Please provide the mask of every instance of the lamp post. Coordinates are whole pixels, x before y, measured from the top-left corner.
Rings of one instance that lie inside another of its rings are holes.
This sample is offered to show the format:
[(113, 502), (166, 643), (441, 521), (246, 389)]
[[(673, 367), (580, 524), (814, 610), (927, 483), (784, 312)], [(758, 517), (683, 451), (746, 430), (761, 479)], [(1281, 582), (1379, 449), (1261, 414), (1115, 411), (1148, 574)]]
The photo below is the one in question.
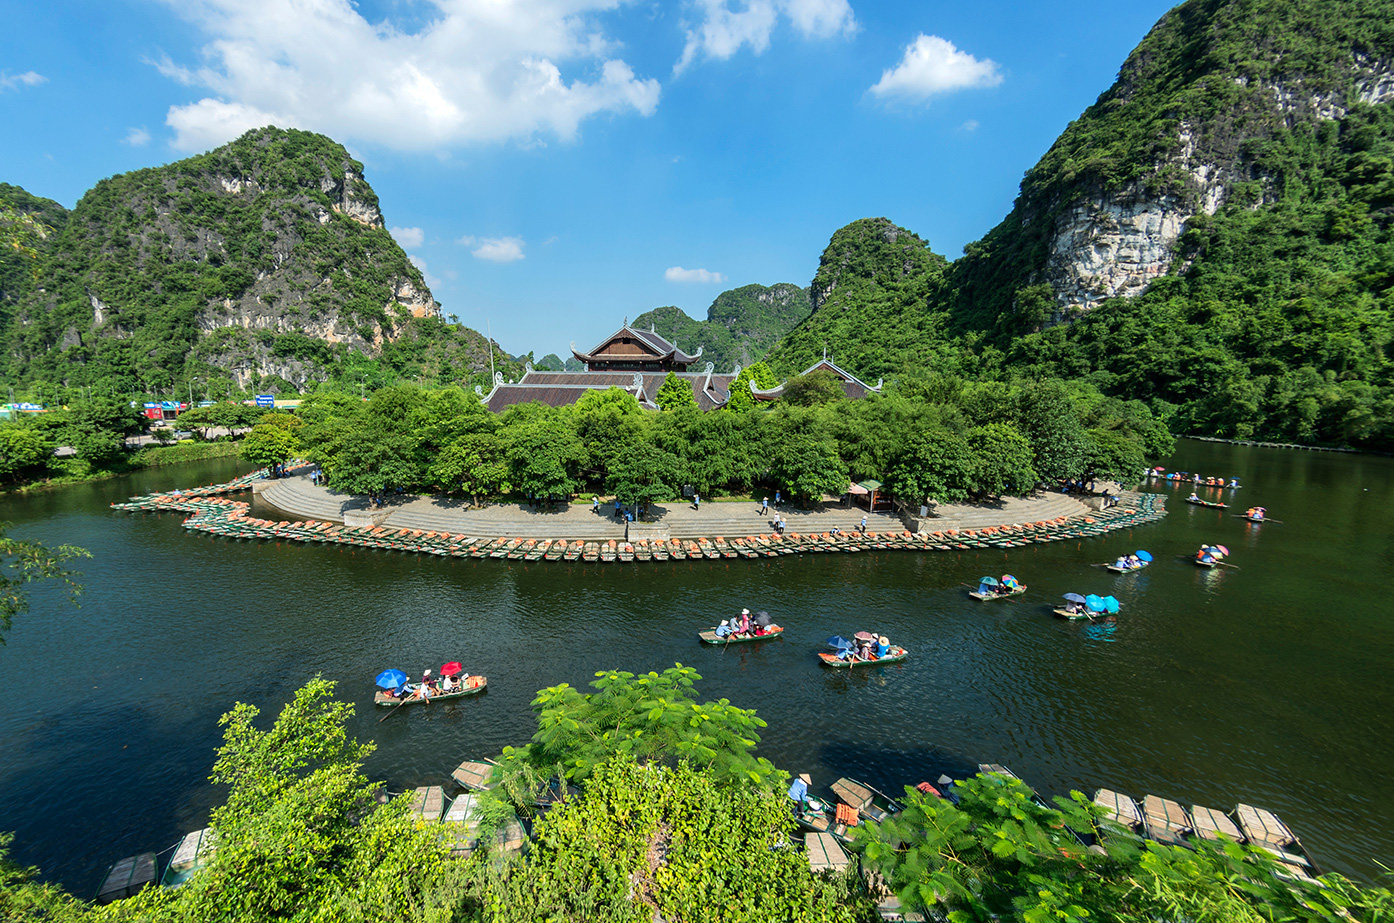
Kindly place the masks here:
[(188, 403), (191, 410), (193, 406), (192, 395), (192, 385), (194, 381), (203, 381), (204, 379), (200, 376), (195, 376), (188, 381), (189, 400)]

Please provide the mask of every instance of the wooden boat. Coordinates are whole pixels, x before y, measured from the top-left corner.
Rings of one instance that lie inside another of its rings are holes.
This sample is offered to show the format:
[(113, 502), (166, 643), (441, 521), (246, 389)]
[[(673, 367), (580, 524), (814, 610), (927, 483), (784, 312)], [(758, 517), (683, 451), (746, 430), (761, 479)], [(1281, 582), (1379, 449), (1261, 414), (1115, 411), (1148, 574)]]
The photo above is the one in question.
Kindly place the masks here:
[(1069, 620), (1079, 620), (1084, 619), (1097, 618), (1098, 616), (1088, 611), (1086, 607), (1072, 610), (1064, 607), (1057, 607), (1052, 610), (1055, 616)]
[(143, 853), (135, 856), (127, 857), (112, 865), (105, 876), (96, 896), (97, 903), (105, 904), (132, 896), (155, 880), (156, 874), (156, 856), (152, 853)]
[(903, 647), (891, 645), (886, 656), (867, 660), (858, 658), (849, 660), (842, 660), (835, 654), (819, 651), (818, 655), (824, 666), (839, 667), (872, 666), (898, 662), (904, 660), (908, 653)]
[(1227, 508), (1228, 504), (1216, 501), (1208, 501), (1203, 499), (1186, 497), (1185, 502), (1196, 505), (1212, 508)]
[(1315, 867), (1296, 835), (1273, 812), (1240, 803), (1235, 810), (1235, 817), (1242, 832), (1249, 843), (1263, 850), (1291, 872), (1305, 877), (1317, 874)]
[(837, 873), (845, 871), (850, 861), (846, 853), (830, 833), (814, 832), (805, 837), (805, 847), (808, 856), (810, 868), (813, 872), (831, 871)]
[(901, 805), (889, 796), (873, 787), (846, 777), (841, 777), (831, 787), (833, 793), (845, 804), (857, 811), (861, 817), (878, 823), (901, 811)]
[(380, 690), (375, 694), (375, 705), (394, 707), (401, 705), (408, 705), (428, 701), (432, 703), (442, 701), (460, 698), (477, 694), (487, 688), (487, 678), (481, 675), (473, 675), (466, 678), (461, 689), (448, 693), (439, 693), (432, 695), (425, 699), (413, 695), (404, 699), (391, 696)]
[(704, 643), (718, 645), (768, 640), (781, 636), (783, 628), (777, 625), (770, 625), (762, 635), (751, 635), (718, 637), (714, 628), (699, 632), (698, 636)]
[(1204, 560), (1198, 557), (1193, 557), (1192, 561), (1198, 566), (1206, 568), (1212, 568), (1218, 565), (1218, 560)]
[(184, 884), (195, 871), (207, 864), (217, 850), (212, 828), (204, 828), (185, 835), (174, 848), (173, 854), (160, 881), (161, 887), (176, 888)]
[(599, 560), (600, 551), (598, 543), (589, 542), (584, 545), (583, 558), (584, 562), (595, 562)]
[(1193, 833), (1196, 838), (1217, 841), (1223, 836), (1235, 842), (1241, 842), (1244, 838), (1236, 824), (1224, 813), (1216, 809), (1193, 805), (1190, 812), (1193, 822)]
[(497, 783), (491, 781), (491, 775), (498, 764), (493, 760), (487, 759), (482, 761), (463, 761), (451, 774), (451, 778), (462, 787), (470, 791), (484, 791), (496, 787)]
[(1140, 830), (1143, 822), (1142, 810), (1136, 802), (1128, 796), (1105, 789), (1098, 789), (1093, 798), (1094, 803), (1104, 808), (1106, 820), (1110, 820), (1132, 831)]
[[(441, 819), (441, 823), (449, 826), (450, 832), (447, 838), (452, 856), (460, 857), (469, 856), (480, 847), (480, 835), (479, 796), (472, 791), (455, 798)], [(497, 830), (493, 845), (510, 854), (520, 852), (523, 841), (523, 829), (515, 814)]]
[(443, 789), (439, 786), (417, 787), (410, 797), (408, 813), (420, 823), (434, 823), (439, 821), (445, 809), (445, 798)]
[(1028, 588), (1023, 585), (1019, 585), (1014, 589), (1005, 593), (997, 593), (993, 592), (985, 594), (975, 591), (970, 591), (969, 596), (982, 601), (988, 601), (998, 599), (1007, 598), (1025, 593)]
[(1102, 565), (1108, 570), (1115, 573), (1123, 574), (1132, 573), (1147, 567), (1150, 562), (1140, 562), (1137, 566), (1120, 568), (1114, 564), (1108, 564)]
[(1145, 796), (1142, 805), (1144, 830), (1148, 838), (1165, 845), (1186, 845), (1186, 836), (1193, 828), (1193, 821), (1183, 807), (1177, 802), (1150, 794)]

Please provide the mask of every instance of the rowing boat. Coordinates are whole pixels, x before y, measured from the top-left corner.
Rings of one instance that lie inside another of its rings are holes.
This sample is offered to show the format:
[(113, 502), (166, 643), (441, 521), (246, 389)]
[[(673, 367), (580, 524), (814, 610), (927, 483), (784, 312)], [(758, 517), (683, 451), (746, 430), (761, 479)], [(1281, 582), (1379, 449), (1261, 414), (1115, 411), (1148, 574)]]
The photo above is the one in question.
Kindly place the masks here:
[(1209, 501), (1198, 498), (1193, 498), (1187, 497), (1185, 502), (1195, 505), (1212, 508), (1227, 508), (1228, 504), (1221, 502)]
[(1241, 803), (1235, 808), (1235, 816), (1239, 827), (1250, 844), (1259, 848), (1285, 867), (1287, 871), (1306, 877), (1317, 874), (1312, 862), (1296, 835), (1272, 812)]
[(1113, 564), (1102, 565), (1109, 571), (1121, 574), (1131, 573), (1147, 567), (1149, 562), (1142, 562), (1137, 565), (1130, 567), (1121, 568)]
[(1090, 618), (1094, 615), (1083, 608), (1077, 609), (1069, 609), (1062, 607), (1053, 608), (1053, 614), (1059, 617), (1070, 620), (1076, 620)]
[(432, 702), (454, 699), (478, 694), (487, 688), (487, 678), (483, 676), (469, 676), (464, 681), (463, 687), (457, 691), (433, 694), (424, 699), (413, 694), (405, 699), (391, 696), (382, 691), (378, 691), (375, 696), (375, 704), (381, 706), (393, 706), (414, 704), (427, 701)]
[(783, 627), (776, 625), (770, 625), (761, 635), (751, 634), (738, 636), (730, 635), (723, 637), (718, 636), (715, 629), (710, 629), (699, 632), (698, 636), (704, 643), (717, 645), (768, 640), (779, 636), (783, 631)]
[(970, 591), (969, 596), (982, 601), (987, 601), (1020, 595), (1026, 592), (1027, 586), (1020, 585), (1008, 592), (1002, 593), (990, 592), (985, 594), (977, 591)]
[(891, 646), (886, 656), (867, 659), (856, 658), (848, 660), (840, 659), (837, 655), (825, 652), (819, 652), (818, 656), (824, 665), (834, 667), (849, 667), (885, 664), (904, 660), (908, 653), (903, 647)]

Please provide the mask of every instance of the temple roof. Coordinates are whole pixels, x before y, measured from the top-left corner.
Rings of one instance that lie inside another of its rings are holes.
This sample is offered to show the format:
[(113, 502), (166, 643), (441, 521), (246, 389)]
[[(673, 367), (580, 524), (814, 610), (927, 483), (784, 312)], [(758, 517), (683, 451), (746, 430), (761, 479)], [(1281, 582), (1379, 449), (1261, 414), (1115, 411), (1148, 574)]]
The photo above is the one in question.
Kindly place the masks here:
[[(633, 328), (627, 323), (587, 352), (579, 351), (573, 341), (571, 348), (574, 356), (579, 360), (587, 363), (598, 362), (632, 361), (642, 359), (668, 362), (685, 366), (689, 365), (701, 357), (704, 348), (700, 347), (694, 355), (686, 353), (652, 329), (645, 331)], [(612, 344), (625, 339), (631, 340), (643, 351), (629, 356), (606, 351)]]
[[(657, 409), (656, 398), (668, 372), (597, 371), (565, 372), (537, 371), (529, 367), (522, 378), (516, 383), (503, 382), (501, 375), (497, 376), (494, 388), (486, 395), (481, 396), (489, 410), (499, 412), (511, 405), (539, 401), (553, 407), (567, 406), (576, 403), (588, 392), (616, 387), (633, 395), (640, 406), (649, 409)], [(729, 398), (729, 389), (737, 374), (715, 374), (708, 363), (708, 370), (701, 372), (673, 372), (678, 378), (690, 384), (699, 410), (707, 411), (723, 406)]]
[[(797, 377), (805, 376), (818, 371), (827, 371), (837, 376), (841, 381), (845, 396), (849, 399), (861, 399), (869, 393), (880, 393), (884, 381), (879, 380), (875, 387), (868, 385), (835, 364), (832, 360), (825, 357), (802, 372)], [(774, 400), (782, 396), (784, 389), (784, 382), (771, 389), (758, 389), (752, 381), (749, 388), (757, 400)]]

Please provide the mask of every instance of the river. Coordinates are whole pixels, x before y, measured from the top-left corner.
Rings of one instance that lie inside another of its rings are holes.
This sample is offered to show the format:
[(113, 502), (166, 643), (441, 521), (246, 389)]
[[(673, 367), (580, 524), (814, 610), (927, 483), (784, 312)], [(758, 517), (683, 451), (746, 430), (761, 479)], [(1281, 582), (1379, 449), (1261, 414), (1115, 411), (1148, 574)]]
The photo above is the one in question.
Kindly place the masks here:
[[(163, 849), (205, 822), (222, 794), (206, 781), (221, 739), (217, 718), (239, 700), (256, 704), (268, 719), (309, 677), (322, 672), (357, 709), (351, 731), (378, 744), (367, 771), (394, 790), (445, 782), (456, 763), (526, 741), (534, 727), (530, 703), (538, 688), (563, 682), (584, 686), (601, 669), (660, 670), (678, 661), (699, 669), (701, 695), (755, 708), (768, 723), (759, 752), (792, 773), (811, 772), (817, 792), (845, 773), (889, 790), (991, 761), (1007, 765), (1046, 795), (1105, 787), (1225, 808), (1241, 801), (1273, 808), (1297, 831), (1323, 869), (1369, 878), (1394, 860), (1394, 612), (1385, 590), (1394, 580), (1394, 459), (1182, 442), (1169, 467), (1241, 477), (1230, 511), (1187, 506), (1174, 489), (1164, 521), (1095, 539), (994, 552), (853, 554), (654, 564), (528, 564), (218, 539), (185, 533), (179, 516), (113, 513), (107, 506), (135, 494), (225, 480), (244, 470), (227, 461), (199, 463), (0, 501), (13, 536), (88, 547), (81, 608), (41, 588), (0, 649), (12, 702), (0, 717), (0, 830), (15, 830), (14, 857), (82, 896), (91, 896), (108, 864), (125, 855)], [(491, 680), (479, 698), (410, 709), (380, 724), (371, 699), (373, 676), (391, 666), (413, 673), (454, 658)], [(912, 651), (905, 663), (850, 674), (821, 667), (813, 655), (824, 638), (875, 628)], [(705, 647), (694, 632), (743, 607), (769, 610), (787, 630), (783, 639), (741, 649)], [(1116, 594), (1124, 608), (1116, 620), (1075, 624), (1048, 615), (1061, 593)], [(1031, 589), (1023, 597), (983, 605), (960, 584), (1010, 569)], [(1143, 572), (1118, 577), (1092, 565), (1137, 548), (1149, 549), (1157, 561)], [(1234, 567), (1204, 571), (1182, 559), (1204, 541), (1227, 544)], [(1230, 514), (1262, 503), (1278, 521), (1252, 526)]]

